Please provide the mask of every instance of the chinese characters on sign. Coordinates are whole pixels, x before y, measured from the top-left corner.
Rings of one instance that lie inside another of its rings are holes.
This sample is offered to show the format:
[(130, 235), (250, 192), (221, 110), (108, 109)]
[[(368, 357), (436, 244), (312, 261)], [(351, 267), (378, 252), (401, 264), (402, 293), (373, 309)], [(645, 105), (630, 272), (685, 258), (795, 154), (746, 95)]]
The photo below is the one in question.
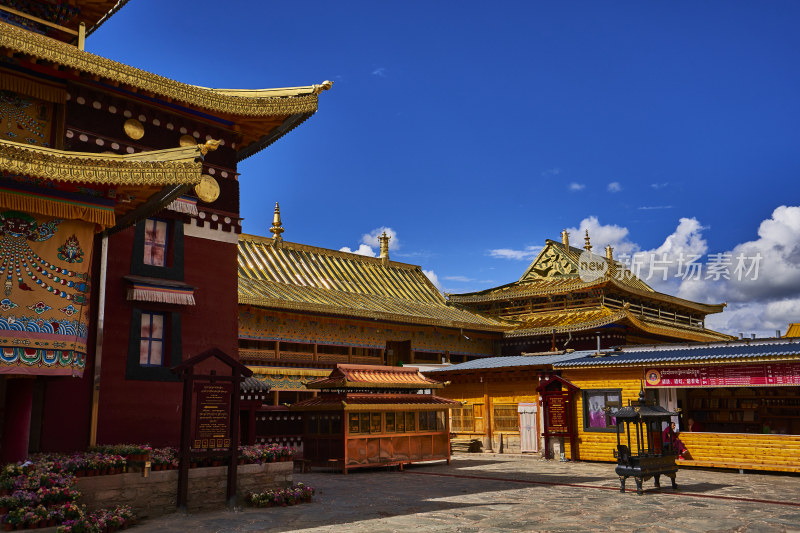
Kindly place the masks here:
[(800, 385), (800, 363), (762, 363), (760, 364), (748, 364), (667, 368), (651, 368), (646, 371), (646, 383), (648, 387), (723, 387), (773, 385)]
[(569, 431), (566, 413), (566, 398), (562, 396), (546, 396), (548, 419), (548, 433), (568, 433)]
[(194, 438), (192, 442), (192, 448), (197, 450), (227, 448), (231, 446), (230, 431), (230, 413), (232, 386), (229, 384), (205, 383), (197, 386), (197, 415)]

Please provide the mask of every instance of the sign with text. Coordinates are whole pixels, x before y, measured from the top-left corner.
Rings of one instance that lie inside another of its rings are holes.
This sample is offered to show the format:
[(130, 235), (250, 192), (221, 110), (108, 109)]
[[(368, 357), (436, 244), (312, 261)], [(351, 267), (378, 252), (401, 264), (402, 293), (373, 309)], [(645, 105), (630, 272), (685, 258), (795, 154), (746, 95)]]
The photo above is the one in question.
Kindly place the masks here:
[(197, 401), (196, 422), (194, 434), (192, 441), (192, 448), (196, 450), (229, 448), (231, 444), (230, 433), (230, 412), (232, 388), (231, 383), (203, 383), (197, 385)]
[(552, 434), (565, 433), (569, 433), (569, 427), (567, 413), (567, 398), (562, 395), (549, 395), (545, 397), (547, 412), (547, 432)]
[(647, 387), (724, 387), (784, 385), (800, 385), (800, 363), (793, 362), (789, 363), (768, 363), (723, 365), (688, 367), (663, 367), (647, 369), (645, 374)]

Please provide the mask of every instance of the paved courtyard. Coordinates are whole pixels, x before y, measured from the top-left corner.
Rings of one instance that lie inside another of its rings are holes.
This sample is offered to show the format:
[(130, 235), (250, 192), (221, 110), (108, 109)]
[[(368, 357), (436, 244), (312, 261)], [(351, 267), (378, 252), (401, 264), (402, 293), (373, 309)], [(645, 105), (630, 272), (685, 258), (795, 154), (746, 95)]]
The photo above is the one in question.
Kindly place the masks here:
[(619, 483), (611, 464), (546, 461), (535, 457), (481, 454), (455, 455), (450, 466), (440, 463), (407, 467), (404, 472), (379, 470), (353, 471), (346, 476), (322, 472), (295, 474), (295, 479), (318, 489), (312, 503), (292, 507), (213, 512), (188, 516), (176, 514), (146, 521), (136, 528), (136, 532), (228, 532), (287, 531), (417, 532), (598, 531), (635, 531), (800, 532), (800, 476), (724, 472), (690, 469), (678, 471), (679, 491), (672, 490), (668, 479), (662, 478), (662, 490), (654, 490), (652, 479), (644, 485), (648, 491), (640, 497), (630, 488), (636, 486), (629, 478), (627, 494), (619, 494)]

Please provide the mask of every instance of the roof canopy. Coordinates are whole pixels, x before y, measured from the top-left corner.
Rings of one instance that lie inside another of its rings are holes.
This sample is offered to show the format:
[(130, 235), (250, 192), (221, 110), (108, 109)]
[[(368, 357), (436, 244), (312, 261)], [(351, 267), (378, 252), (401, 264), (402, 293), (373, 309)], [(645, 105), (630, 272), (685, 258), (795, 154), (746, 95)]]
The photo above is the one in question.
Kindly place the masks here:
[(104, 82), (104, 90), (113, 91), (117, 88), (154, 97), (174, 107), (182, 106), (188, 110), (200, 110), (236, 125), (243, 138), (236, 148), (239, 160), (254, 154), (277, 140), (316, 112), (319, 93), (330, 88), (333, 83), (328, 81), (316, 85), (278, 89), (246, 90), (213, 89), (182, 83), (80, 50), (71, 45), (0, 21), (0, 51), (28, 63), (49, 66), (51, 76), (66, 79), (82, 78), (84, 82), (95, 84), (98, 80)]
[(331, 410), (358, 411), (407, 411), (411, 410), (422, 411), (441, 410), (461, 405), (460, 402), (438, 396), (414, 394), (386, 394), (350, 393), (348, 394), (327, 394), (301, 401), (294, 404), (290, 407), (291, 410), (310, 411), (327, 411)]
[(187, 187), (201, 181), (203, 145), (145, 152), (131, 155), (101, 154), (72, 152), (0, 140), (0, 172), (19, 178), (43, 179), (52, 183), (53, 187), (34, 187), (24, 179), (0, 178), (0, 199), (8, 208), (51, 216), (85, 220), (107, 228), (134, 221), (137, 210), (152, 203), (148, 213), (171, 201)]
[(582, 279), (579, 273), (579, 258), (586, 251), (548, 239), (544, 248), (529, 266), (517, 282), (482, 291), (471, 293), (449, 295), (449, 300), (458, 303), (474, 303), (506, 300), (520, 298), (555, 295), (606, 287), (641, 298), (660, 302), (699, 313), (706, 314), (721, 312), (725, 306), (703, 304), (657, 292), (631, 272), (620, 262), (592, 253), (593, 261), (604, 262), (608, 267), (604, 274), (594, 279)]
[(310, 389), (361, 389), (365, 388), (388, 389), (411, 389), (416, 390), (440, 388), (445, 385), (440, 382), (423, 376), (416, 367), (398, 367), (371, 365), (337, 364), (328, 377), (312, 381), (305, 386)]

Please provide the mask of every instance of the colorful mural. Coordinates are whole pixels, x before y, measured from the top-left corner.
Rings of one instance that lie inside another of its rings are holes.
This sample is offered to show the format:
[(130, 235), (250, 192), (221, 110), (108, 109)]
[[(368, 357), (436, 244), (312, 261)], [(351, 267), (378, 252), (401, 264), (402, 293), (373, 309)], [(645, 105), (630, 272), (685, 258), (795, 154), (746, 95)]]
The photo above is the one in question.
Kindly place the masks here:
[(50, 147), (53, 109), (54, 104), (8, 91), (0, 91), (0, 138), (15, 142)]
[(0, 305), (0, 373), (59, 375), (80, 375), (85, 365), (90, 258), (85, 251), (90, 250), (95, 228), (94, 224), (78, 220), (66, 220), (9, 210), (0, 211), (0, 278), (2, 282), (2, 299)]

